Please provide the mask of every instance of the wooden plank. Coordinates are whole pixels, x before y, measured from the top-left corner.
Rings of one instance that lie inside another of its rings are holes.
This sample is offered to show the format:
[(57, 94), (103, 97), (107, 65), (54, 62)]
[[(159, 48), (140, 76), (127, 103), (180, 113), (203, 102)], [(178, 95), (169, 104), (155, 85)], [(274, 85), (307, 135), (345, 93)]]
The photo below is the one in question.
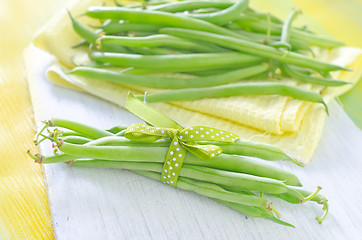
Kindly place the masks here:
[[(337, 104), (333, 103), (330, 107), (330, 115), (326, 122), (320, 144), (310, 164), (303, 168), (284, 162), (272, 164), (296, 173), (306, 188), (312, 190), (318, 185), (323, 186), (323, 194), (329, 198), (330, 206), (330, 213), (323, 225), (319, 225), (313, 218), (322, 213), (321, 207), (315, 204), (307, 203), (303, 206), (288, 204), (273, 198), (274, 205), (281, 211), (282, 218), (296, 225), (296, 229), (286, 227), (267, 220), (247, 217), (212, 200), (192, 193), (176, 189), (124, 170), (92, 169), (72, 167), (64, 164), (43, 165), (56, 238), (60, 240), (83, 239), (258, 239), (359, 239), (361, 232), (358, 224), (362, 222), (362, 209), (360, 205), (362, 194), (360, 183), (362, 179), (362, 133), (350, 120)], [(48, 82), (43, 73), (53, 58), (34, 47), (29, 47), (25, 54), (29, 60), (25, 61), (36, 123), (51, 117), (59, 117), (79, 121), (103, 128), (107, 128), (119, 124), (129, 124), (141, 121), (119, 107), (86, 94), (57, 87)]]

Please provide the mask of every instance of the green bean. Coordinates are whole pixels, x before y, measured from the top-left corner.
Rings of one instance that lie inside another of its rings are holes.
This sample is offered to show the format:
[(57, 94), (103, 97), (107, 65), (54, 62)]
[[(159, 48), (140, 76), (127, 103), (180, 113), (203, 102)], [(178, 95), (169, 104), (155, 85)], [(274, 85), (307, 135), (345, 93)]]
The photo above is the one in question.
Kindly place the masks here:
[(289, 43), (291, 27), (294, 20), (298, 15), (299, 11), (295, 10), (293, 10), (288, 17), (284, 23), (282, 29), (281, 37), (280, 42), (283, 43)]
[[(171, 54), (176, 55), (181, 54), (181, 52), (180, 51), (163, 48), (153, 48), (143, 47), (145, 48), (139, 47), (127, 47), (127, 50), (128, 48), (130, 54), (150, 55), (158, 56), (159, 55), (169, 55)], [(109, 53), (112, 51), (106, 51)], [(182, 52), (183, 55), (185, 53), (183, 52)], [(114, 52), (112, 53), (116, 53), (118, 52)], [(120, 44), (119, 46), (121, 46)]]
[(240, 14), (246, 10), (248, 6), (249, 2), (248, 0), (239, 0), (231, 6), (227, 8), (220, 11), (209, 13), (201, 13), (197, 14), (191, 13), (187, 14), (186, 16), (203, 20), (217, 25), (223, 25), (238, 18)]
[(280, 67), (282, 72), (291, 77), (300, 80), (300, 81), (315, 84), (333, 87), (336, 87), (341, 86), (346, 84), (350, 84), (350, 82), (346, 82), (339, 80), (327, 78), (314, 77), (314, 76), (307, 75), (296, 70), (292, 68), (286, 64), (280, 63), (279, 65)]
[(83, 124), (73, 121), (62, 119), (56, 118), (52, 118), (50, 121), (52, 126), (58, 126), (56, 127), (66, 128), (70, 130), (72, 130), (84, 135), (91, 139), (94, 139), (107, 136), (112, 136), (113, 134), (107, 131), (104, 131), (94, 127)]
[(145, 24), (139, 23), (134, 23), (115, 21), (109, 21), (105, 23), (104, 23), (102, 27), (102, 30), (107, 34), (112, 34), (131, 31), (134, 32), (156, 32), (163, 27), (165, 26), (163, 25), (159, 25), (149, 24), (143, 23)]
[[(275, 161), (283, 160), (292, 161), (300, 165), (296, 161), (289, 156), (282, 150), (272, 145), (269, 144), (254, 142), (240, 139), (232, 143), (213, 142), (205, 141), (196, 141), (196, 143), (203, 145), (209, 145), (213, 144), (218, 146), (222, 148), (223, 153), (235, 155), (244, 156), (254, 157), (266, 160)], [(143, 142), (131, 141), (123, 137), (108, 136), (110, 137), (103, 137), (92, 141), (90, 144), (94, 145), (103, 146), (107, 145), (110, 146), (141, 146), (145, 147), (149, 146), (152, 147), (156, 146), (161, 147), (168, 147), (170, 144), (170, 140), (165, 139), (152, 142)], [(227, 165), (233, 165), (231, 162)], [(236, 165), (236, 169), (238, 168)]]
[(163, 5), (169, 3), (169, 1), (167, 0), (149, 0), (148, 2), (148, 6), (152, 6)]
[(218, 52), (225, 52), (226, 50), (215, 45), (203, 44), (186, 40), (184, 39), (163, 34), (154, 35), (143, 37), (134, 37), (112, 36), (103, 36), (98, 40), (101, 49), (102, 44), (112, 43), (113, 44), (118, 44), (123, 46), (134, 47), (147, 47), (151, 48), (158, 47), (166, 47), (175, 49), (188, 50), (199, 52), (213, 53)]
[[(224, 154), (232, 154), (252, 157), (256, 157), (261, 159), (275, 161), (283, 160), (292, 161), (300, 166), (300, 163), (296, 162), (294, 159), (287, 155), (284, 151), (279, 148), (269, 144), (255, 142), (244, 140), (240, 140), (234, 141), (236, 142), (226, 144), (224, 143), (217, 143), (216, 145), (222, 148)], [(211, 142), (204, 142), (200, 144), (211, 144)]]
[(79, 144), (84, 144), (90, 142), (91, 140), (85, 137), (75, 136), (68, 136), (66, 137), (62, 137), (63, 141), (68, 142), (66, 143)]
[(201, 9), (195, 10), (191, 13), (194, 14), (201, 14), (210, 13), (214, 13), (220, 11), (219, 9), (215, 8), (204, 8), (206, 9)]
[(157, 11), (153, 11), (145, 10), (141, 11), (134, 9), (123, 8), (117, 7), (91, 7), (87, 9), (86, 15), (93, 18), (102, 19), (111, 19), (116, 20), (121, 19), (136, 23), (143, 23), (161, 25), (165, 25), (173, 27), (185, 28), (223, 34), (240, 38), (242, 38), (242, 36), (229, 30), (205, 21), (180, 15), (165, 12)]
[(77, 44), (72, 46), (71, 48), (73, 48), (73, 49), (85, 46), (88, 46), (88, 42), (84, 40), (81, 41)]
[[(238, 29), (240, 30), (232, 30), (234, 31), (249, 38), (254, 42), (265, 44), (269, 44), (270, 41), (278, 41), (280, 37), (279, 36), (275, 36), (273, 35), (269, 37), (269, 42), (267, 39), (267, 35), (263, 33), (259, 33), (251, 32)], [(292, 47), (292, 50), (302, 50), (311, 51), (309, 45), (304, 42), (297, 40), (292, 39), (289, 41)], [(227, 26), (229, 27), (227, 28), (234, 29), (233, 24), (231, 24)]]
[[(239, 66), (232, 67), (228, 67), (224, 68), (220, 65), (221, 69), (216, 67), (211, 69), (203, 70), (195, 70), (191, 69), (187, 70), (179, 70), (170, 68), (160, 69), (155, 69), (135, 68), (131, 68), (133, 67), (128, 68), (121, 72), (128, 74), (143, 75), (153, 74), (168, 73), (180, 73), (191, 76), (198, 76), (196, 77), (208, 76), (217, 75), (229, 72), (236, 69), (237, 68), (245, 68), (250, 67), (255, 65), (255, 63), (245, 63), (241, 64), (237, 65)], [(252, 77), (258, 76), (261, 74), (258, 74)]]
[[(290, 31), (290, 35), (291, 39), (302, 41), (306, 43), (311, 46), (316, 46), (324, 48), (329, 48), (342, 46), (345, 44), (338, 40), (325, 36), (315, 34), (298, 29), (292, 28)], [(255, 32), (265, 33), (268, 31), (267, 27), (268, 25), (266, 21), (264, 20), (253, 21), (248, 15), (240, 16), (241, 20), (235, 22), (243, 29), (249, 29)], [(270, 32), (275, 35), (280, 35), (282, 31), (282, 25), (278, 24), (272, 22)]]
[(205, 32), (186, 29), (176, 28), (166, 28), (160, 30), (160, 33), (163, 33), (189, 39), (200, 40), (215, 44), (232, 49), (259, 56), (264, 57), (299, 66), (313, 69), (326, 72), (330, 71), (339, 70), (346, 70), (345, 68), (335, 65), (317, 60), (304, 55), (291, 52), (286, 53), (272, 47), (243, 40), (232, 37), (211, 33)]
[(260, 192), (269, 193), (278, 192), (282, 193), (288, 191), (288, 186), (281, 181), (270, 178), (256, 176), (247, 174), (232, 172), (225, 171), (217, 169), (198, 166), (193, 166), (185, 164), (186, 167), (182, 166), (181, 171), (184, 171), (184, 176), (191, 178), (196, 174), (198, 175), (197, 180), (212, 182), (230, 190), (258, 191)]
[[(188, 71), (182, 71), (182, 73), (184, 73), (194, 75), (200, 77), (205, 76), (209, 76), (222, 74), (230, 71), (234, 69), (230, 68), (231, 69), (226, 68), (223, 68), (219, 69), (215, 68), (215, 69), (206, 70)], [(239, 66), (239, 68), (243, 68), (251, 66), (251, 64), (243, 64)]]
[[(217, 184), (221, 186), (226, 186), (231, 189), (236, 189), (250, 191), (259, 191), (267, 193), (273, 193), (275, 194), (287, 192), (288, 188), (283, 182), (276, 180), (263, 177), (259, 177), (246, 174), (229, 172), (221, 170), (197, 166), (192, 166), (184, 163), (180, 171), (179, 176)], [(151, 163), (124, 161), (114, 161), (100, 160), (78, 160), (74, 161), (73, 165), (78, 166), (87, 166), (109, 168), (118, 168), (130, 170), (142, 170), (153, 171), (159, 173), (162, 171), (163, 163)]]
[(273, 211), (268, 210), (264, 208), (253, 206), (244, 205), (226, 201), (225, 200), (213, 199), (237, 211), (249, 216), (254, 217), (260, 217), (264, 218), (269, 219), (278, 223), (286, 226), (295, 228), (295, 226), (287, 222), (283, 221), (278, 218), (274, 216)]
[(292, 47), (290, 43), (289, 42), (291, 28), (293, 20), (296, 18), (299, 12), (295, 10), (293, 10), (290, 14), (287, 19), (284, 23), (282, 27), (281, 38), (280, 36), (280, 41), (274, 42), (270, 44), (273, 46), (279, 48), (286, 48), (287, 50), (291, 50)]
[[(62, 131), (62, 137), (69, 137), (67, 136), (74, 137), (82, 137), (89, 138), (89, 137), (81, 133), (73, 131)], [(94, 139), (96, 138), (92, 138), (90, 139)]]
[(90, 58), (96, 62), (101, 63), (109, 63), (115, 66), (130, 67), (156, 69), (170, 69), (177, 72), (193, 70), (195, 71), (200, 70), (206, 70), (212, 68), (238, 67), (238, 65), (248, 63), (259, 63), (263, 61), (263, 58), (240, 53), (231, 52), (223, 53), (207, 53), (166, 55), (152, 56), (146, 56), (134, 54), (106, 53), (94, 52), (90, 54)]
[(87, 145), (102, 146), (128, 146), (133, 147), (131, 146), (146, 147), (169, 147), (171, 142), (169, 141), (171, 140), (162, 139), (157, 141), (151, 142), (132, 141), (122, 136), (107, 136), (109, 137), (105, 137), (99, 138), (95, 140), (90, 140)]
[(95, 42), (98, 38), (98, 33), (95, 32), (88, 28), (84, 26), (74, 19), (69, 11), (68, 10), (68, 14), (72, 22), (72, 25), (75, 32), (84, 39), (85, 39), (86, 42), (91, 43), (95, 43)]
[(114, 0), (114, 4), (119, 7), (122, 7), (126, 5), (120, 3), (116, 0)]
[[(74, 31), (88, 43), (95, 44), (97, 39), (99, 38), (99, 34), (84, 26), (74, 19), (70, 13), (69, 11), (68, 13), (70, 18), (72, 22), (72, 24)], [(127, 52), (125, 48), (124, 47), (111, 44), (107, 44), (103, 46), (104, 50), (106, 50), (114, 52)]]
[(149, 9), (155, 11), (172, 12), (173, 13), (178, 12), (191, 11), (199, 9), (208, 8), (213, 8), (224, 9), (232, 6), (234, 2), (220, 1), (207, 1), (203, 0), (205, 1), (185, 1), (173, 2), (153, 7)]
[(156, 34), (157, 34), (157, 32), (143, 31), (130, 31), (124, 34), (125, 36), (136, 37), (141, 37), (150, 36)]
[(204, 77), (186, 78), (176, 78), (156, 77), (150, 76), (134, 75), (122, 73), (101, 69), (92, 68), (86, 67), (78, 67), (73, 69), (69, 74), (74, 74), (79, 76), (102, 80), (107, 81), (124, 84), (155, 88), (177, 89), (194, 87), (195, 88), (199, 88), (204, 87), (221, 85), (229, 83), (238, 81), (260, 73), (265, 72), (269, 68), (267, 64), (261, 64), (263, 65), (258, 65), (247, 68), (244, 68), (225, 73), (218, 75)]
[(105, 131), (107, 131), (111, 133), (116, 134), (128, 128), (128, 126), (122, 125), (117, 125), (119, 126), (115, 126)]
[[(288, 96), (296, 99), (323, 104), (328, 115), (328, 108), (321, 95), (313, 91), (295, 86), (281, 83), (265, 82), (257, 82), (253, 83), (239, 83), (220, 86), (201, 88), (195, 88), (181, 89), (151, 94), (147, 95), (147, 103), (161, 102), (182, 101), (188, 101), (199, 100), (205, 98), (224, 98), (233, 96), (254, 95), (275, 95)], [(143, 96), (138, 96), (138, 98), (143, 100)]]

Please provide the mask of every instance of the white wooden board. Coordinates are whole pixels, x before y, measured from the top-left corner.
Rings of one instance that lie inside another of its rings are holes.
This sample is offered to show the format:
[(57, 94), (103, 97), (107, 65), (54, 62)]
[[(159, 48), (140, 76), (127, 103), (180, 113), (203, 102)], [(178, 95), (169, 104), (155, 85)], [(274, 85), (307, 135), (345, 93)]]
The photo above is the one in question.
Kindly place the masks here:
[[(362, 133), (351, 121), (337, 104), (333, 103), (330, 107), (330, 116), (326, 121), (322, 138), (310, 164), (303, 168), (284, 162), (274, 164), (297, 174), (306, 188), (312, 190), (318, 185), (323, 187), (322, 193), (329, 198), (331, 212), (321, 226), (313, 218), (322, 213), (321, 206), (310, 202), (303, 205), (292, 205), (277, 199), (273, 201), (280, 211), (283, 219), (295, 225), (295, 229), (279, 225), (269, 220), (247, 217), (212, 200), (190, 192), (182, 191), (124, 170), (94, 169), (72, 167), (64, 164), (43, 165), (56, 239), (60, 240), (125, 239), (290, 239), (361, 239), (362, 207)], [(103, 128), (107, 128), (120, 124), (128, 124), (140, 122), (136, 117), (114, 105), (87, 94), (57, 87), (48, 82), (45, 76), (45, 70), (51, 61), (50, 56), (31, 46), (24, 54), (32, 57), (31, 61), (25, 62), (29, 79), (29, 85), (34, 111), (34, 118), (39, 130), (40, 121), (54, 117), (71, 119)]]

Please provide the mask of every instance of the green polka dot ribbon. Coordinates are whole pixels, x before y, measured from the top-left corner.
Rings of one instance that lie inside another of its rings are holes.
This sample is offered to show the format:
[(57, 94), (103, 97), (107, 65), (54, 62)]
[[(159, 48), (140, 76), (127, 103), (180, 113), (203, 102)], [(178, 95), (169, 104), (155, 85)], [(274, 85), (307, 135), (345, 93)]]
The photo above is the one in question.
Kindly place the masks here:
[(133, 141), (153, 142), (162, 139), (171, 139), (171, 143), (165, 160), (161, 176), (161, 181), (168, 184), (176, 187), (178, 176), (184, 160), (187, 151), (189, 151), (200, 159), (207, 160), (222, 153), (222, 149), (215, 145), (199, 145), (194, 141), (213, 141), (231, 143), (237, 140), (238, 136), (232, 133), (209, 127), (201, 126), (196, 126), (185, 128), (175, 122), (164, 115), (156, 111), (141, 101), (136, 98), (130, 93), (126, 105), (126, 109), (133, 113), (150, 124), (151, 125), (139, 124), (134, 124), (128, 127), (125, 133), (125, 137)]

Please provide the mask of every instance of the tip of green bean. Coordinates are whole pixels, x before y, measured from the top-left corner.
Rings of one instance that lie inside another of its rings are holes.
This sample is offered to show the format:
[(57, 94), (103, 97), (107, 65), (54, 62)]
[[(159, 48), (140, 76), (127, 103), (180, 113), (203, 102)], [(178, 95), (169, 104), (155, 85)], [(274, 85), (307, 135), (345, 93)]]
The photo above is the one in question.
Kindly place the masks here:
[(340, 67), (340, 70), (349, 71), (353, 71), (353, 69), (344, 67)]
[(314, 218), (319, 222), (317, 223), (322, 224), (327, 215), (329, 210), (328, 201), (329, 200), (325, 199), (321, 201), (320, 204), (323, 204), (323, 208), (324, 212), (322, 216)]
[(295, 228), (295, 226), (285, 221), (281, 220), (276, 217), (273, 217), (270, 219), (280, 224), (290, 227)]
[(293, 158), (288, 159), (290, 160), (294, 163), (300, 167), (304, 167), (305, 165), (304, 164), (299, 162), (295, 159)]
[[(70, 18), (73, 24), (76, 20), (75, 19), (70, 12), (69, 9), (66, 9), (67, 13)], [(76, 16), (77, 17), (85, 16), (86, 14), (87, 13), (83, 13)]]
[(91, 24), (87, 24), (88, 27), (96, 29), (101, 29), (104, 27), (102, 26), (96, 26)]
[(329, 112), (327, 104), (326, 105), (325, 101), (320, 102), (324, 105), (327, 116), (329, 116)]
[(66, 9), (67, 13), (73, 23), (75, 20), (68, 9)]
[(68, 75), (69, 74), (73, 74), (76, 70), (75, 69), (69, 70), (62, 69), (63, 73)]

